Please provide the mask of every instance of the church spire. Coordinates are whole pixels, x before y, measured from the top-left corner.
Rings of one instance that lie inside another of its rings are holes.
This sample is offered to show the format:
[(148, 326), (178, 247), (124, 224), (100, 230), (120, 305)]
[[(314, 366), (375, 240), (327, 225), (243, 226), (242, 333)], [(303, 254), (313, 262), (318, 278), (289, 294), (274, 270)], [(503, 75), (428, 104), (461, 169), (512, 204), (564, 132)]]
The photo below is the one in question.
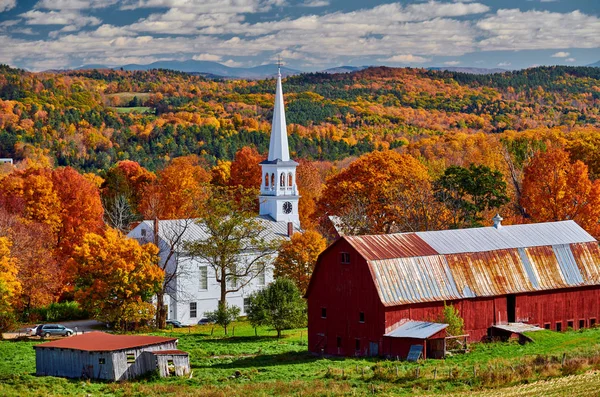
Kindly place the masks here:
[(273, 161), (278, 159), (282, 161), (290, 161), (289, 152), (284, 103), (280, 71), (281, 63), (278, 61), (278, 70), (276, 90), (274, 111), (272, 123), (272, 128), (270, 138), (270, 142), (268, 158), (269, 161)]

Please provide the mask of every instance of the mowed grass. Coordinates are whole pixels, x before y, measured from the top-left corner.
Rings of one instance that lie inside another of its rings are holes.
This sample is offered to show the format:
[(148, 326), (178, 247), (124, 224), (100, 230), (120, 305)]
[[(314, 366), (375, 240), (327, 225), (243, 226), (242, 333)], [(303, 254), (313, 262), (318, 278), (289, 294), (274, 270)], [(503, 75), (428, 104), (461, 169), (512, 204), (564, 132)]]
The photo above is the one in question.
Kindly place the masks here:
[(141, 114), (146, 113), (150, 113), (152, 112), (152, 108), (148, 107), (113, 107), (117, 112), (118, 113), (137, 113)]
[[(590, 383), (592, 390), (598, 390), (598, 375), (590, 371), (600, 368), (600, 329), (561, 333), (542, 331), (529, 335), (537, 341), (523, 346), (514, 341), (505, 343), (473, 344), (469, 354), (418, 363), (410, 363), (368, 358), (320, 358), (307, 352), (306, 329), (285, 331), (283, 338), (277, 340), (275, 331), (259, 329), (257, 334), (246, 322), (239, 322), (229, 329), (230, 335), (225, 337), (221, 328), (208, 325), (154, 333), (179, 338), (179, 348), (189, 352), (193, 374), (191, 378), (176, 378), (160, 379), (153, 375), (137, 381), (113, 383), (94, 382), (35, 376), (35, 355), (33, 347), (38, 341), (1, 341), (0, 347), (0, 396), (79, 396), (83, 395), (132, 396), (209, 396), (334, 395), (433, 395), (478, 392), (482, 396), (502, 395), (503, 388), (530, 383), (542, 381), (532, 393), (522, 395), (545, 395), (553, 390), (573, 389), (571, 396), (591, 394), (578, 394), (578, 379)], [(568, 377), (572, 387), (558, 381)]]

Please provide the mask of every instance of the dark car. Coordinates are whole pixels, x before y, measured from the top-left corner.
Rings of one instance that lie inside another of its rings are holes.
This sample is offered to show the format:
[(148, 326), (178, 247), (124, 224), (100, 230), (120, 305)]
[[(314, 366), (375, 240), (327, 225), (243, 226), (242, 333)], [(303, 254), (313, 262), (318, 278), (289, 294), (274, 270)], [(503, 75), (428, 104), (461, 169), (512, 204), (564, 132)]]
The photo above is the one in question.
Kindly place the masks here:
[(181, 328), (185, 326), (179, 321), (177, 320), (167, 320), (166, 323), (166, 325), (170, 325), (174, 327), (175, 328)]
[(45, 324), (37, 327), (36, 331), (36, 335), (41, 336), (47, 337), (53, 335), (71, 336), (74, 332), (73, 330), (62, 325), (56, 324)]
[(214, 324), (214, 321), (207, 318), (203, 318), (198, 321), (198, 325)]

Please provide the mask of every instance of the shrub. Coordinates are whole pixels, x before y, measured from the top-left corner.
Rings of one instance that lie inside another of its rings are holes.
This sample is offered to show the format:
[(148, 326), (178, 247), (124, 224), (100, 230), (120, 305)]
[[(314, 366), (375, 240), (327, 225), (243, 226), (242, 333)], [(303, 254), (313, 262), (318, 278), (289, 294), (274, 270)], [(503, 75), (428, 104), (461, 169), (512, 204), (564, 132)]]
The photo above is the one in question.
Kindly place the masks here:
[(84, 319), (88, 317), (88, 313), (80, 307), (77, 302), (62, 302), (58, 303), (51, 303), (50, 305), (32, 310), (29, 318), (38, 318), (44, 321), (51, 322), (75, 320)]

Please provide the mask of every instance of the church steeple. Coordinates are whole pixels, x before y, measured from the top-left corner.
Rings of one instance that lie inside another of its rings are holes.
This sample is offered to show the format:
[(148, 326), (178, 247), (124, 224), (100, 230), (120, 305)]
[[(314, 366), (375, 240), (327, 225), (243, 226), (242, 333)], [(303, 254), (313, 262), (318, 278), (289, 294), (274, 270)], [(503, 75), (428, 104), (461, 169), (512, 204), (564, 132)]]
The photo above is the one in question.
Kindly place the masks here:
[(273, 117), (268, 159), (260, 163), (262, 170), (262, 178), (260, 199), (260, 215), (267, 215), (279, 222), (293, 222), (296, 227), (300, 227), (298, 208), (299, 195), (297, 191), (296, 176), (296, 168), (298, 164), (294, 161), (290, 160), (287, 133), (283, 95), (280, 69), (281, 65), (279, 61)]
[(286, 122), (283, 95), (282, 88), (280, 68), (278, 68), (274, 110), (270, 140), (268, 159), (270, 161), (277, 160), (286, 161), (290, 161), (288, 144)]

